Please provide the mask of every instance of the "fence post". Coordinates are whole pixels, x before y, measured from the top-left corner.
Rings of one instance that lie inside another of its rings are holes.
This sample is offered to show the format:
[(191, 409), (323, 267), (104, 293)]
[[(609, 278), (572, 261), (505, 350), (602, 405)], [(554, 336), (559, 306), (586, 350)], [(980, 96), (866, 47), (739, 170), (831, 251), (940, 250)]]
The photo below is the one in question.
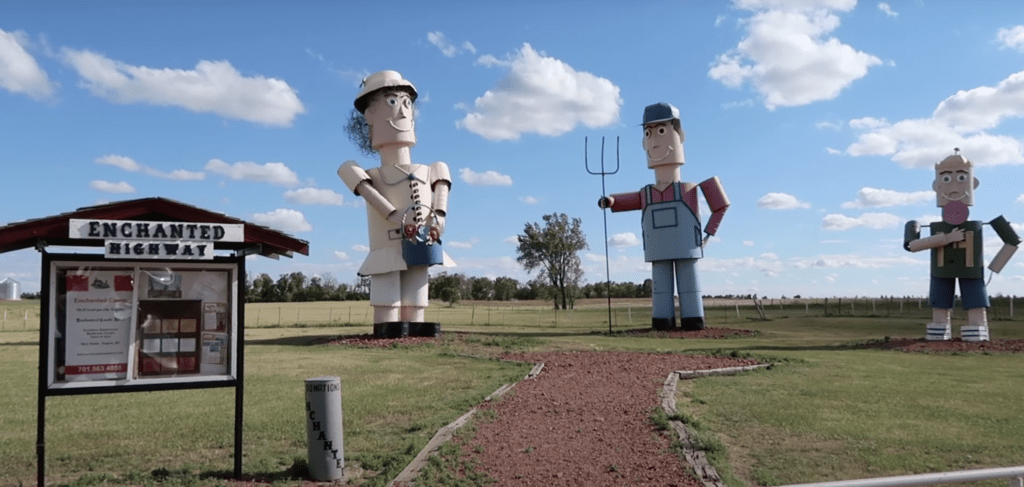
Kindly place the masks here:
[(739, 310), (738, 303), (734, 303), (737, 317), (737, 319), (741, 319), (740, 311)]

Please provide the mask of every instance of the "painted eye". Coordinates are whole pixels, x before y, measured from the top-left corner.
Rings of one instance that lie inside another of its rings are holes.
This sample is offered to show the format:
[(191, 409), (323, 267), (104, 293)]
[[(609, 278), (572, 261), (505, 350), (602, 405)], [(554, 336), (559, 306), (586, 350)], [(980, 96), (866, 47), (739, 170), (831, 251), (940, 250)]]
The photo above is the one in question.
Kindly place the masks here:
[(403, 106), (406, 108), (410, 108), (412, 103), (410, 99), (406, 98), (404, 98), (403, 101)]
[(967, 175), (965, 174), (958, 174), (957, 177), (957, 181), (960, 182), (965, 182), (967, 179)]
[(950, 175), (943, 175), (941, 178), (942, 182), (944, 183), (948, 183), (952, 181), (952, 179)]
[(397, 97), (388, 97), (387, 99), (387, 103), (391, 106), (397, 106), (398, 102), (398, 101)]
[(666, 132), (666, 128), (664, 127), (659, 127), (658, 130), (658, 134), (660, 135), (664, 135)]
[(651, 135), (651, 131), (650, 129), (646, 129), (645, 128), (644, 133), (645, 138), (649, 138)]

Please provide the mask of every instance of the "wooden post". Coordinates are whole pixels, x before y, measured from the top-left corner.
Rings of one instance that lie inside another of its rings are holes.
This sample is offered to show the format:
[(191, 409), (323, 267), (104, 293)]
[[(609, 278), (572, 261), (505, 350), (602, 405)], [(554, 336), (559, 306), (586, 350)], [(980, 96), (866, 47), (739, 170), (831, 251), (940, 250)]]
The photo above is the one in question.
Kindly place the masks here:
[(741, 319), (741, 317), (740, 312), (738, 307), (738, 303), (735, 303), (735, 307), (737, 318), (737, 319)]

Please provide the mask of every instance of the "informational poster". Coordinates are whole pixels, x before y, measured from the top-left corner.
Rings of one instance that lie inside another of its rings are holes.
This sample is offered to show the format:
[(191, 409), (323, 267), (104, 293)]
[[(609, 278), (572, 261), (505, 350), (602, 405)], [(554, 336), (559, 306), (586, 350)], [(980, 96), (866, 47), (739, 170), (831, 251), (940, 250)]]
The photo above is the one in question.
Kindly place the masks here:
[(225, 262), (156, 264), (149, 262), (58, 262), (51, 263), (50, 286), (54, 299), (49, 302), (49, 388), (101, 387), (235, 380), (238, 337), (238, 264)]
[(69, 273), (65, 276), (67, 292), (66, 297), (66, 345), (64, 373), (68, 380), (124, 379), (127, 373), (129, 358), (128, 351), (130, 330), (132, 323), (133, 276), (131, 272), (121, 271), (95, 271), (86, 274)]

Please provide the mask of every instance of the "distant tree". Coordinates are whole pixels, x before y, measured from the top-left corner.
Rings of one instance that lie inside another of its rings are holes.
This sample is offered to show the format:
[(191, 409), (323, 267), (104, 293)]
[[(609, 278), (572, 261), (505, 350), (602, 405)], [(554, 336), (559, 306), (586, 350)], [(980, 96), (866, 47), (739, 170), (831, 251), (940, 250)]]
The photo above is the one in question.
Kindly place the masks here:
[(515, 294), (520, 285), (518, 281), (512, 278), (506, 277), (499, 277), (494, 280), (493, 286), (494, 292), (494, 300), (507, 301), (515, 299)]
[(570, 220), (567, 215), (558, 213), (543, 216), (544, 223), (543, 227), (536, 223), (526, 223), (523, 235), (518, 235), (517, 260), (528, 271), (539, 270), (538, 278), (545, 280), (554, 292), (554, 304), (556, 308), (567, 309), (573, 304), (583, 277), (583, 273), (578, 252), (588, 248), (587, 242), (581, 228), (581, 221), (578, 217)]
[(458, 302), (461, 297), (461, 275), (451, 275), (443, 272), (431, 279), (429, 288), (429, 292), (432, 298), (441, 300), (451, 306)]
[(494, 284), (488, 277), (476, 277), (472, 279), (470, 295), (473, 300), (489, 300), (493, 299)]

